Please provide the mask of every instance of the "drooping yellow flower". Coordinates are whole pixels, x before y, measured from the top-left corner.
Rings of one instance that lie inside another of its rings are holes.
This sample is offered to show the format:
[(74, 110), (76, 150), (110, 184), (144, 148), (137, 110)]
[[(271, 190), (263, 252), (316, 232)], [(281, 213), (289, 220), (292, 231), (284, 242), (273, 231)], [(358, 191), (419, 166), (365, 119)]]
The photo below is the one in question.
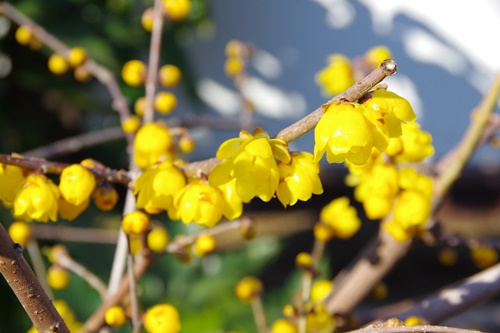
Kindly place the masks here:
[(328, 65), (326, 67), (316, 74), (316, 83), (321, 86), (323, 95), (330, 96), (343, 92), (353, 85), (355, 81), (349, 59), (343, 55), (339, 54), (331, 54), (328, 59)]
[(347, 197), (341, 197), (333, 200), (321, 210), (320, 216), (320, 220), (333, 228), (336, 236), (342, 239), (347, 239), (353, 236), (357, 232), (361, 225), (361, 223), (357, 215), (355, 208), (351, 206)]
[(285, 141), (281, 139), (271, 139), (267, 132), (260, 129), (256, 129), (253, 135), (246, 131), (242, 130), (239, 137), (225, 141), (218, 149), (216, 156), (219, 160), (224, 160), (209, 174), (209, 182), (217, 186), (225, 184), (234, 179), (236, 180), (235, 185), (235, 190), (241, 201), (247, 203), (256, 196), (260, 198), (264, 201), (269, 201), (274, 195), (279, 182), (279, 170), (275, 158), (288, 164), (290, 157), (287, 145)]
[(382, 113), (386, 113), (394, 116), (401, 121), (406, 122), (412, 122), (416, 120), (416, 116), (410, 103), (404, 98), (400, 96), (393, 92), (388, 91), (384, 89), (378, 89), (373, 92), (372, 97), (363, 103), (366, 106), (374, 110), (378, 111)]
[(153, 165), (161, 159), (171, 160), (172, 140), (167, 127), (165, 126), (154, 123), (150, 123), (141, 127), (136, 134), (134, 142), (134, 160), (138, 167), (144, 169)]
[(77, 206), (88, 200), (94, 189), (96, 184), (95, 176), (88, 170), (80, 164), (74, 164), (67, 167), (61, 172), (59, 188), (62, 197), (69, 203)]
[(276, 193), (277, 197), (284, 206), (290, 205), (294, 205), (298, 200), (305, 201), (309, 200), (313, 194), (318, 195), (324, 193), (319, 175), (319, 164), (314, 161), (312, 154), (305, 152), (297, 152), (291, 154), (291, 158), (288, 163), (280, 162), (278, 164), (280, 179)]
[(394, 156), (396, 162), (419, 162), (430, 156), (434, 153), (434, 148), (432, 145), (432, 136), (427, 132), (421, 130), (419, 123), (412, 123), (408, 124), (402, 124), (402, 130), (401, 143), (402, 147), (400, 151), (391, 155)]
[(239, 196), (236, 194), (235, 187), (236, 180), (234, 178), (228, 182), (224, 184), (217, 186), (217, 187), (221, 192), (223, 196), (224, 202), (224, 216), (229, 220), (233, 220), (238, 218), (242, 215), (243, 209), (243, 204)]
[(148, 309), (144, 317), (144, 327), (148, 333), (176, 333), (180, 331), (181, 325), (179, 313), (177, 309), (173, 306), (169, 304), (158, 304)]
[(188, 184), (175, 195), (172, 209), (168, 209), (168, 214), (171, 219), (181, 219), (183, 223), (187, 224), (194, 222), (202, 226), (211, 227), (215, 225), (222, 217), (224, 213), (224, 200), (221, 192), (215, 187), (202, 180), (188, 183)]
[(91, 199), (88, 199), (77, 205), (67, 202), (62, 196), (59, 198), (58, 205), (59, 213), (61, 217), (69, 221), (73, 220), (81, 214), (88, 207), (90, 200)]
[(329, 163), (340, 163), (346, 160), (356, 165), (365, 164), (368, 160), (371, 154), (372, 148), (378, 146), (381, 151), (386, 148), (383, 141), (375, 142), (373, 133), (378, 133), (375, 128), (364, 115), (366, 109), (364, 106), (354, 103), (334, 102), (328, 108), (316, 126), (314, 133), (315, 137), (314, 155), (314, 159), (317, 163), (322, 157), (325, 152)]
[(174, 197), (186, 184), (186, 180), (183, 173), (174, 165), (170, 162), (163, 162), (148, 169), (140, 176), (139, 176), (134, 185), (134, 192), (137, 196), (137, 208), (143, 208), (150, 213), (157, 213), (162, 210), (169, 210), (172, 206)]
[(60, 195), (58, 187), (49, 179), (43, 175), (37, 174), (33, 174), (28, 176), (15, 198), (13, 208), (13, 215), (17, 218), (27, 221), (38, 220), (36, 221), (48, 222), (48, 220), (57, 221), (58, 201)]
[(9, 208), (11, 207), (15, 198), (16, 194), (24, 183), (25, 179), (23, 175), (22, 169), (16, 166), (12, 165), (2, 164), (0, 162), (0, 184), (2, 184), (0, 187), (0, 199), (4, 205)]
[(384, 60), (391, 59), (392, 57), (390, 49), (385, 46), (381, 45), (370, 48), (365, 54), (365, 59), (372, 67), (374, 69), (380, 66), (380, 65)]
[(362, 202), (365, 211), (368, 218), (373, 220), (382, 218), (389, 214), (392, 208), (395, 199), (399, 191), (399, 181), (398, 172), (394, 166), (389, 165), (377, 164), (368, 172), (361, 175), (359, 183), (356, 187), (354, 192), (356, 200)]

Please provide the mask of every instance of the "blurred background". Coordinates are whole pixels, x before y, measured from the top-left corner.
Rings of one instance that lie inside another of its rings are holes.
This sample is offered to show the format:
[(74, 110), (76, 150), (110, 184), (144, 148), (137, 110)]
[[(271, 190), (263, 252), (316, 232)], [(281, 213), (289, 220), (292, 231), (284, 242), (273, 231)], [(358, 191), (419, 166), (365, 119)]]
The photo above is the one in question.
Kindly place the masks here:
[[(432, 134), (436, 152), (431, 160), (438, 160), (459, 140), (469, 121), (470, 113), (488, 89), (500, 65), (500, 45), (494, 42), (494, 33), (500, 30), (500, 5), (494, 0), (461, 1), (333, 0), (211, 0), (193, 0), (193, 9), (188, 19), (180, 23), (166, 22), (161, 53), (161, 64), (173, 63), (181, 68), (184, 80), (174, 90), (179, 102), (176, 111), (165, 119), (170, 123), (198, 121), (202, 119), (221, 119), (221, 128), (213, 131), (204, 126), (193, 127), (190, 134), (197, 140), (197, 149), (185, 158), (192, 161), (213, 157), (222, 140), (237, 136), (242, 103), (232, 80), (224, 75), (224, 47), (232, 38), (251, 43), (255, 48), (244, 93), (255, 105), (254, 122), (272, 135), (315, 109), (327, 100), (315, 82), (315, 74), (324, 67), (329, 54), (341, 53), (351, 58), (362, 55), (374, 45), (387, 45), (399, 67), (397, 75), (386, 80), (390, 89), (407, 98), (412, 104), (424, 129)], [(238, 241), (223, 243), (228, 239), (239, 239), (237, 235), (224, 235), (219, 253), (188, 264), (180, 264), (176, 258), (164, 256), (141, 281), (141, 302), (146, 307), (161, 301), (175, 303), (181, 311), (184, 332), (254, 331), (250, 308), (236, 299), (232, 290), (239, 278), (250, 274), (262, 277), (266, 290), (264, 301), (270, 320), (279, 317), (282, 305), (290, 300), (301, 276), (293, 268), (294, 256), (301, 251), (309, 251), (312, 243), (310, 229), (323, 205), (338, 196), (352, 194), (343, 184), (344, 168), (324, 164), (322, 168), (325, 195), (284, 210), (277, 200), (267, 204), (252, 202), (247, 209), (256, 219), (259, 238), (248, 242)], [(55, 77), (47, 68), (48, 49), (33, 51), (16, 43), (14, 36), (16, 26), (0, 15), (0, 153), (23, 152), (75, 135), (119, 126), (118, 116), (111, 108), (111, 99), (106, 90), (95, 80), (85, 83), (76, 82), (70, 74)], [(130, 105), (145, 91), (126, 86), (119, 76), (122, 64), (131, 59), (148, 60), (150, 34), (141, 29), (140, 16), (153, 1), (112, 0), (102, 1), (74, 0), (25, 0), (9, 2), (70, 46), (83, 46), (92, 58), (116, 74)], [(471, 165), (454, 188), (442, 215), (447, 232), (464, 232), (472, 236), (493, 238), (499, 236), (498, 205), (500, 153), (491, 147), (483, 147), (477, 152)], [(386, 280), (390, 287), (388, 302), (419, 295), (476, 272), (465, 249), (461, 250), (459, 264), (451, 268), (443, 268), (437, 262), (435, 249), (421, 247), (406, 258)], [(376, 222), (367, 221), (353, 240), (332, 242), (321, 265), (324, 277), (331, 277), (345, 266), (377, 228)], [(64, 162), (78, 162), (90, 156), (113, 168), (128, 168), (124, 138), (117, 137), (110, 142), (52, 158)], [(107, 280), (114, 246), (65, 243), (74, 257)], [(30, 327), (29, 321), (3, 280), (0, 284), (0, 332), (23, 332)], [(90, 292), (86, 284), (74, 276), (68, 289), (56, 293), (56, 298), (65, 298), (82, 321), (99, 305), (98, 294)], [(500, 329), (500, 319), (480, 317), (500, 312), (500, 305), (492, 303), (487, 307), (449, 323), (493, 331)], [(120, 209), (103, 214), (92, 207), (71, 225), (116, 229), (120, 220)], [(292, 149), (312, 152), (313, 134), (309, 133), (289, 145)], [(172, 234), (195, 232), (196, 228), (169, 222), (163, 214), (160, 218)], [(1, 209), (0, 218), (7, 227), (12, 221), (10, 211)], [(408, 271), (432, 274), (425, 279)], [(51, 246), (55, 241), (42, 240), (40, 246)]]

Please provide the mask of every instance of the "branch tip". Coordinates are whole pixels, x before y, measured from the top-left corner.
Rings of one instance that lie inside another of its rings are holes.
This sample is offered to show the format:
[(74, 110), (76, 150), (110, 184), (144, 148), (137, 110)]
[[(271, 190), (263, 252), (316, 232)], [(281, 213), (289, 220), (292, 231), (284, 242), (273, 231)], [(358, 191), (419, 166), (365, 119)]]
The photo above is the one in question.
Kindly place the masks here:
[(393, 59), (386, 59), (388, 60), (384, 60), (381, 64), (381, 66), (384, 71), (388, 76), (393, 75), (397, 72), (398, 68), (397, 64), (396, 63)]

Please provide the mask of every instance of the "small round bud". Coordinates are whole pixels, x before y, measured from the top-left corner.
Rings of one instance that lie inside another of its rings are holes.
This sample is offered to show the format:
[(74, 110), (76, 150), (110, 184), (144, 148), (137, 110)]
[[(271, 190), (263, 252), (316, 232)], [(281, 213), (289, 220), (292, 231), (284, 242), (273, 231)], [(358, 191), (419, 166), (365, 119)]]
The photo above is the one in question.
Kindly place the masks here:
[(331, 240), (334, 236), (335, 235), (335, 231), (332, 226), (328, 224), (320, 222), (319, 222), (315, 224), (314, 229), (314, 235), (316, 239), (320, 241), (327, 242)]
[(113, 306), (109, 308), (108, 308), (105, 313), (105, 321), (107, 325), (114, 327), (119, 327), (124, 325), (127, 321), (127, 317), (122, 307), (118, 306)]
[(122, 78), (127, 85), (134, 87), (138, 87), (144, 84), (146, 76), (147, 70), (147, 66), (142, 61), (136, 60), (130, 60), (124, 64), (121, 74), (122, 74)]
[(133, 115), (129, 117), (121, 124), (121, 125), (124, 132), (127, 133), (135, 133), (139, 128), (141, 124), (141, 121), (139, 117), (134, 115)]
[(312, 269), (313, 265), (313, 261), (311, 255), (308, 253), (304, 252), (300, 252), (296, 257), (295, 259), (295, 263), (298, 268), (301, 269), (307, 270)]
[(184, 135), (180, 138), (179, 143), (179, 147), (181, 151), (185, 153), (189, 153), (193, 151), (194, 150), (196, 145), (195, 142), (191, 137), (187, 135)]
[(68, 55), (68, 63), (69, 63), (71, 67), (76, 67), (81, 65), (85, 62), (87, 58), (87, 54), (85, 50), (81, 47), (74, 47), (69, 50)]
[(82, 82), (86, 82), (90, 80), (92, 76), (88, 69), (86, 67), (82, 66), (77, 66), (74, 71), (74, 77), (77, 81)]
[(154, 227), (150, 232), (147, 237), (147, 242), (149, 249), (155, 252), (160, 253), (164, 252), (169, 242), (169, 235), (166, 229), (165, 229), (161, 227)]
[(134, 105), (134, 109), (135, 113), (139, 116), (143, 116), (145, 112), (146, 104), (146, 99), (143, 95), (143, 97), (139, 97), (135, 102)]
[(169, 64), (161, 67), (159, 70), (158, 76), (159, 84), (164, 87), (169, 88), (176, 86), (180, 81), (182, 76), (180, 69), (177, 66)]
[(425, 325), (426, 323), (423, 319), (417, 316), (410, 316), (404, 320), (404, 326), (414, 326)]
[(122, 227), (125, 232), (131, 235), (139, 235), (145, 232), (149, 227), (149, 219), (148, 215), (140, 211), (135, 211), (125, 215), (122, 221)]
[(281, 318), (276, 320), (273, 324), (271, 328), (271, 333), (298, 333), (298, 330), (296, 326), (290, 322), (284, 319)]
[(233, 39), (229, 41), (226, 45), (225, 49), (225, 53), (228, 58), (231, 57), (241, 57), (245, 55), (245, 46), (241, 41)]
[(154, 106), (156, 110), (162, 114), (168, 114), (172, 112), (175, 108), (177, 105), (177, 100), (174, 94), (169, 92), (158, 92), (155, 97), (154, 102)]
[(95, 189), (93, 193), (93, 199), (95, 204), (100, 210), (104, 211), (108, 211), (114, 208), (119, 198), (118, 194), (115, 188), (108, 182), (104, 182)]
[(169, 18), (174, 21), (181, 21), (187, 17), (191, 9), (191, 0), (163, 0), (163, 3), (165, 11), (165, 15)]
[(15, 38), (18, 43), (22, 45), (29, 45), (33, 38), (33, 34), (30, 28), (26, 26), (19, 26), (15, 33)]
[(18, 243), (22, 246), (25, 247), (29, 240), (31, 236), (31, 231), (30, 227), (27, 222), (21, 221), (16, 221), (11, 224), (8, 230), (9, 235), (13, 241), (13, 242)]
[(74, 205), (79, 205), (88, 200), (94, 189), (96, 184), (95, 176), (90, 171), (80, 164), (74, 164), (67, 167), (62, 171), (60, 178), (59, 190), (63, 198), (68, 202)]
[(333, 288), (333, 283), (329, 280), (321, 280), (314, 282), (311, 288), (311, 300), (315, 302), (320, 302), (331, 292)]
[(298, 313), (298, 310), (294, 305), (290, 304), (285, 304), (282, 309), (282, 311), (283, 315), (287, 318), (293, 318), (297, 317)]
[(50, 287), (57, 290), (64, 289), (69, 284), (70, 276), (68, 272), (65, 268), (62, 267), (57, 265), (50, 266), (47, 272), (47, 281)]
[(210, 235), (200, 235), (196, 240), (194, 244), (193, 250), (195, 254), (196, 255), (200, 257), (206, 256), (207, 255), (215, 251), (216, 247), (216, 242), (214, 237)]
[(154, 16), (154, 8), (152, 7), (148, 7), (150, 8), (146, 8), (142, 14), (141, 19), (141, 24), (145, 31), (150, 32), (151, 32), (153, 28)]
[(69, 69), (69, 65), (67, 61), (62, 55), (55, 53), (49, 57), (48, 63), (48, 67), (50, 71), (54, 74), (58, 75), (62, 75), (66, 73)]
[(239, 281), (235, 288), (235, 292), (238, 298), (243, 301), (248, 302), (255, 297), (258, 297), (262, 293), (263, 287), (262, 282), (257, 278), (252, 276), (248, 276)]
[(231, 56), (226, 59), (224, 66), (224, 70), (227, 76), (232, 77), (234, 77), (239, 74), (244, 70), (245, 66), (243, 59), (237, 56)]

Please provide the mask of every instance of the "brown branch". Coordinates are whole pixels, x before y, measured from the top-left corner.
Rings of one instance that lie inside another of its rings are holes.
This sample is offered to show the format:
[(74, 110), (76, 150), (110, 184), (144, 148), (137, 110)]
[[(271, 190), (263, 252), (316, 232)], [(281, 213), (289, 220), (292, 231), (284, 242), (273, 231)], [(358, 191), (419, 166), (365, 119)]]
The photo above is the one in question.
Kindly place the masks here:
[(145, 87), (146, 93), (146, 97), (145, 110), (143, 120), (145, 124), (152, 122), (154, 119), (154, 101), (157, 82), (161, 41), (163, 26), (163, 10), (164, 8), (162, 0), (155, 0), (153, 14), (153, 26), (151, 34), (150, 51), (148, 65), (148, 70), (147, 79)]
[(117, 231), (111, 230), (106, 230), (94, 228), (86, 228), (62, 226), (58, 225), (37, 224), (33, 223), (30, 227), (34, 237), (38, 239), (54, 240), (68, 242), (93, 243), (112, 244), (116, 244)]
[[(128, 102), (122, 93), (114, 75), (106, 68), (98, 64), (93, 60), (88, 58), (82, 66), (83, 66), (106, 87), (112, 98), (112, 108), (119, 113), (121, 122), (122, 122), (130, 117), (130, 112)], [(70, 48), (60, 40), (48, 32), (42, 27), (20, 12), (13, 6), (6, 2), (0, 2), (0, 7), (2, 11), (2, 14), (16, 23), (21, 26), (28, 26), (31, 30), (34, 36), (40, 41), (56, 52), (66, 56)], [(128, 142), (132, 143), (133, 139), (133, 135), (127, 134), (126, 137)]]
[(398, 318), (402, 320), (411, 316), (416, 316), (430, 323), (435, 323), (443, 321), (472, 307), (495, 297), (500, 294), (500, 263), (489, 268), (468, 278), (453, 284), (438, 291), (429, 296), (419, 300), (408, 300), (389, 305), (371, 312), (360, 315), (358, 319), (360, 323), (365, 323), (377, 319), (383, 320), (394, 317)]
[(18, 244), (14, 244), (8, 234), (0, 222), (0, 272), (14, 292), (33, 323), (38, 332), (50, 333), (51, 332), (66, 333), (70, 332), (65, 323), (55, 308), (51, 300), (47, 295), (28, 264), (22, 255), (22, 247)]
[[(32, 170), (36, 170), (40, 169), (44, 173), (57, 174), (61, 174), (64, 168), (70, 166), (70, 164), (51, 161), (39, 158), (29, 157), (21, 157), (3, 154), (0, 154), (0, 163), (14, 165)], [(127, 186), (131, 181), (131, 179), (125, 170), (115, 170), (108, 168), (100, 169), (87, 167), (87, 169), (93, 173), (97, 178), (104, 179), (109, 181)]]
[(482, 333), (477, 330), (471, 330), (449, 327), (444, 326), (422, 325), (417, 326), (408, 326), (386, 327), (375, 327), (371, 326), (352, 331), (346, 332), (347, 333), (408, 333), (412, 332), (417, 333)]

